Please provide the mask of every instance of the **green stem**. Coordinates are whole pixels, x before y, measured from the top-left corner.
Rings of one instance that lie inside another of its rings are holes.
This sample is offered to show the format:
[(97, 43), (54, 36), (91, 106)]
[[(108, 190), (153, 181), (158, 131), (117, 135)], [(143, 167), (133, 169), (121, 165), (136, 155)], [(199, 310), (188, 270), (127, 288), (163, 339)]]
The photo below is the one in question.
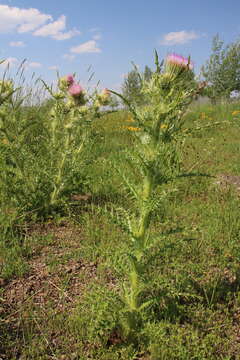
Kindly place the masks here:
[(145, 177), (143, 181), (142, 192), (142, 198), (140, 204), (140, 214), (138, 226), (138, 229), (135, 235), (135, 239), (137, 243), (137, 250), (135, 253), (136, 260), (134, 266), (132, 263), (132, 270), (129, 276), (130, 290), (129, 304), (131, 316), (132, 318), (133, 312), (137, 311), (140, 306), (139, 297), (140, 292), (139, 287), (141, 271), (141, 260), (144, 253), (146, 242), (146, 238), (147, 232), (149, 228), (151, 211), (149, 204), (152, 195), (153, 187), (153, 175), (149, 172)]
[[(11, 144), (10, 153), (11, 156), (15, 164), (21, 175), (21, 180), (23, 180), (26, 186), (26, 188), (31, 189), (32, 192), (36, 191), (31, 180), (30, 176), (26, 174), (24, 164), (19, 159), (19, 154), (17, 150), (16, 149), (12, 149), (14, 146), (15, 139), (14, 135), (9, 134), (9, 133), (7, 130), (7, 128), (2, 128), (4, 129), (1, 129), (5, 136), (9, 144)], [(5, 125), (4, 121), (3, 122)]]
[(57, 164), (58, 166), (58, 171), (54, 184), (54, 189), (51, 195), (50, 200), (50, 206), (55, 204), (57, 200), (59, 194), (62, 188), (62, 179), (64, 171), (64, 168), (70, 141), (70, 137), (71, 135), (69, 129), (66, 138), (64, 145), (64, 150), (60, 159), (59, 163)]
[(143, 183), (142, 201), (142, 205), (141, 212), (139, 226), (139, 234), (144, 238), (149, 225), (149, 218), (150, 214), (149, 201), (151, 197), (153, 188), (153, 181), (152, 174), (150, 173), (144, 178)]

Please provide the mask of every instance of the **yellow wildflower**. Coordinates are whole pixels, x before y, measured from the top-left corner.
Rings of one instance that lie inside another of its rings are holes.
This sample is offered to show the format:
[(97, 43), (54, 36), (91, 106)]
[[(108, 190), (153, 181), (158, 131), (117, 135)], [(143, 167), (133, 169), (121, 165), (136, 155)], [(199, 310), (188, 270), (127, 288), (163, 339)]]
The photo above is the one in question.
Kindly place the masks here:
[(236, 110), (232, 112), (233, 117), (234, 116), (240, 114), (240, 110)]
[(141, 129), (137, 127), (127, 126), (125, 127), (123, 127), (130, 131), (140, 131)]
[(161, 124), (160, 127), (162, 129), (166, 129), (168, 126), (165, 124)]
[(9, 142), (5, 137), (2, 141), (3, 144), (8, 145), (9, 143)]
[(129, 116), (126, 121), (129, 122), (134, 122), (134, 121), (131, 116)]

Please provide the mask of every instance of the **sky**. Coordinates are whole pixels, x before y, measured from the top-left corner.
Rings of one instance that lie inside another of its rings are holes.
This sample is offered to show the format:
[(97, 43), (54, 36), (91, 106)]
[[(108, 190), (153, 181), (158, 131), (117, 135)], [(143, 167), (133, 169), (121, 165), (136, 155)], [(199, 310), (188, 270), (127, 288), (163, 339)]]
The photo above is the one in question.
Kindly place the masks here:
[(218, 33), (226, 44), (237, 40), (240, 36), (240, 0), (203, 0), (199, 1), (185, 0), (120, 0), (6, 0), (0, 2), (0, 59), (5, 59), (5, 63), (0, 65), (1, 72), (8, 62), (12, 71), (16, 71), (20, 63), (26, 58), (25, 71), (27, 78), (34, 72), (48, 83), (52, 83), (56, 78), (56, 70), (62, 75), (75, 73), (82, 84), (86, 84), (90, 74), (94, 72), (92, 83), (100, 82), (100, 87), (119, 90), (127, 73), (132, 69), (132, 61), (143, 71), (146, 64), (154, 69), (154, 49), (158, 50), (160, 59), (173, 52), (185, 56), (190, 56), (197, 74), (204, 63), (209, 57), (211, 53), (212, 37)]

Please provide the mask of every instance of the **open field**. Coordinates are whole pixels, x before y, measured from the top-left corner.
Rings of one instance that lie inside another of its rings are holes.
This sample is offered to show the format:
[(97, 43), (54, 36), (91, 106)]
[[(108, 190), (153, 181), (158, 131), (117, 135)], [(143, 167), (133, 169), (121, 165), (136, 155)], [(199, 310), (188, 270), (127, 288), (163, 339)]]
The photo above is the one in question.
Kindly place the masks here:
[[(131, 150), (135, 140), (133, 134), (136, 129), (129, 114), (124, 110), (103, 116), (93, 122), (88, 146), (79, 159), (79, 168), (74, 169), (74, 180), (70, 179), (61, 203), (49, 212), (41, 208), (41, 193), (36, 193), (34, 199), (26, 183), (9, 183), (10, 189), (2, 188), (0, 224), (0, 359), (69, 360), (77, 359), (112, 360), (118, 359), (159, 360), (172, 359), (187, 360), (240, 359), (240, 233), (239, 194), (237, 179), (226, 175), (240, 175), (239, 153), (240, 103), (219, 105), (192, 105), (186, 115), (185, 128), (190, 127), (196, 122), (203, 127), (186, 137), (181, 168), (190, 175), (176, 178), (172, 183), (164, 185), (168, 194), (162, 198), (154, 212), (151, 224), (151, 233), (161, 238), (152, 249), (144, 281), (146, 285), (142, 297), (154, 300), (144, 313), (144, 325), (139, 328), (137, 344), (127, 340), (120, 333), (118, 316), (121, 306), (118, 296), (128, 268), (126, 256), (128, 249), (127, 235), (110, 214), (112, 206), (127, 209), (134, 207), (133, 201), (122, 186), (118, 170), (125, 166), (119, 156), (126, 148)], [(1, 155), (10, 144), (36, 171), (36, 179), (27, 183), (35, 184), (47, 157), (44, 149), (37, 148), (45, 132), (40, 123), (46, 121), (46, 109), (33, 109), (19, 115), (18, 121), (36, 119), (37, 125), (25, 137), (9, 144), (2, 140), (0, 146)], [(154, 196), (160, 196), (161, 188)]]
[(0, 30), (1, 44), (0, 67), (0, 360), (240, 360), (240, 73), (239, 0), (225, 1), (161, 1), (157, 0), (105, 1), (57, 1), (9, 0), (0, 2)]

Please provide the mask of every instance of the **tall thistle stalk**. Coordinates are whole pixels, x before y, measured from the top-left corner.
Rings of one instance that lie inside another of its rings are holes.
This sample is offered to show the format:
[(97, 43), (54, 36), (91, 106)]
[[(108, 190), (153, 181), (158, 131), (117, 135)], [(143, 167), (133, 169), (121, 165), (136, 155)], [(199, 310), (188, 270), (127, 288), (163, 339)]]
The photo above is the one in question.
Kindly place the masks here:
[(183, 116), (188, 106), (196, 94), (196, 87), (194, 86), (192, 66), (190, 60), (174, 54), (167, 57), (165, 63), (159, 64), (158, 56), (155, 52), (156, 69), (150, 81), (146, 81), (140, 77), (142, 85), (142, 93), (145, 100), (142, 106), (131, 103), (121, 95), (111, 91), (118, 95), (127, 106), (135, 122), (136, 127), (131, 127), (135, 140), (135, 145), (131, 152), (125, 152), (128, 166), (128, 177), (124, 171), (119, 171), (125, 185), (132, 196), (136, 205), (135, 211), (127, 211), (122, 209), (123, 218), (117, 213), (119, 221), (128, 232), (130, 241), (128, 257), (129, 261), (128, 278), (127, 282), (123, 284), (123, 301), (125, 305), (124, 329), (128, 336), (132, 336), (140, 326), (142, 319), (141, 313), (143, 309), (150, 305), (151, 301), (144, 301), (144, 283), (143, 279), (146, 267), (144, 259), (150, 252), (151, 247), (155, 245), (157, 240), (150, 233), (151, 218), (154, 210), (159, 204), (158, 197), (162, 196), (158, 193), (156, 198), (156, 190), (162, 185), (171, 181), (179, 174), (180, 156), (181, 147), (184, 137), (182, 129), (184, 121)]
[(55, 101), (50, 113), (49, 125), (49, 155), (51, 159), (52, 179), (52, 190), (47, 205), (50, 209), (58, 204), (67, 179), (67, 173), (71, 168), (71, 166), (75, 166), (79, 155), (83, 148), (88, 137), (89, 129), (89, 124), (94, 118), (98, 116), (98, 112), (101, 106), (108, 104), (110, 93), (106, 88), (100, 95), (96, 93), (90, 97), (84, 90), (81, 85), (77, 83), (72, 75), (67, 76), (59, 79), (57, 93), (52, 93), (51, 89), (44, 83), (46, 88), (51, 94)]

